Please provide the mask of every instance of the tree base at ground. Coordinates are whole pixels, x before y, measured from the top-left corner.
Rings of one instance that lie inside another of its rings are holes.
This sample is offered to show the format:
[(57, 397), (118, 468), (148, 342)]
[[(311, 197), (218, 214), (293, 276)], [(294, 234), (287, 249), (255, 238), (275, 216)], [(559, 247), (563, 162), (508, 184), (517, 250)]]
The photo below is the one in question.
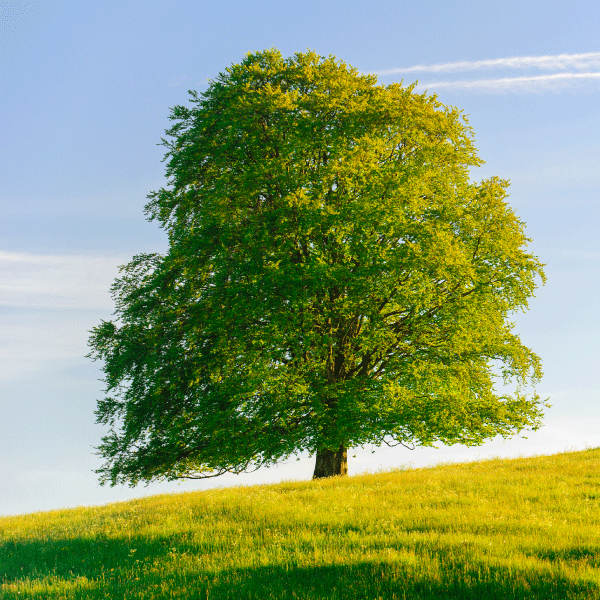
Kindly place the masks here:
[(347, 449), (341, 444), (337, 451), (329, 450), (321, 450), (317, 451), (316, 461), (313, 479), (329, 477), (337, 475), (348, 475), (347, 456)]

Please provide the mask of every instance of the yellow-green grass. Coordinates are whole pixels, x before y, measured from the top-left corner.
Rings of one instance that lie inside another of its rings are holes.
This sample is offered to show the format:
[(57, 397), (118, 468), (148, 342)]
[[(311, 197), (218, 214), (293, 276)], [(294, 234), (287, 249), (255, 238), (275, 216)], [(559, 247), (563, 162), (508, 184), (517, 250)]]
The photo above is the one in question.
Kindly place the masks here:
[(233, 599), (320, 598), (347, 600), (480, 598), (485, 599), (600, 599), (600, 448), (545, 456), (489, 460), (304, 481), (163, 495), (104, 506), (63, 510), (0, 518), (0, 599), (24, 599)]

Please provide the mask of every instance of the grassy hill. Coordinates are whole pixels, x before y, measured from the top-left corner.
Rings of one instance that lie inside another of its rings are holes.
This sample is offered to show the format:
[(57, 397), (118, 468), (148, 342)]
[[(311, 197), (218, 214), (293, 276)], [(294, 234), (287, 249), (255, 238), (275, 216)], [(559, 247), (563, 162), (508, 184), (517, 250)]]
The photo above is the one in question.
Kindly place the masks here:
[(0, 518), (0, 599), (49, 599), (288, 599), (391, 600), (442, 599), (600, 599), (600, 448), (529, 458), (499, 459), (346, 477), (164, 495), (105, 506), (63, 510)]

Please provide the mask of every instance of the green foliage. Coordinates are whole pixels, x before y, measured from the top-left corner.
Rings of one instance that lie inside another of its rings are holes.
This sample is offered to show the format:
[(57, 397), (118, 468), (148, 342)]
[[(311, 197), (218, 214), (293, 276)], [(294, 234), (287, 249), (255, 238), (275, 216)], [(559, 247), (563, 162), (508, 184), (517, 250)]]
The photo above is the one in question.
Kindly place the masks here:
[(0, 518), (0, 597), (4, 600), (106, 600), (226, 599), (315, 600), (509, 600), (600, 600), (600, 448), (585, 451), (515, 459), (496, 459), (418, 469), (400, 469), (389, 472), (164, 495), (107, 505)]
[[(274, 463), (299, 451), (378, 444), (390, 437), (398, 443), (431, 446), (435, 443), (477, 445), (496, 435), (508, 436), (540, 425), (542, 400), (524, 395), (521, 385), (541, 378), (540, 359), (513, 334), (509, 313), (526, 308), (538, 275), (546, 282), (540, 261), (526, 251), (525, 227), (506, 203), (507, 181), (495, 177), (477, 184), (468, 181), (468, 167), (480, 165), (466, 118), (457, 110), (401, 84), (377, 85), (375, 77), (311, 52), (284, 59), (276, 49), (250, 55), (221, 74), (201, 96), (190, 90), (196, 108), (174, 107), (170, 119), (181, 120), (168, 131), (170, 189), (151, 193), (144, 212), (169, 232), (168, 255), (142, 254), (134, 257), (111, 288), (120, 324), (104, 321), (92, 330), (90, 357), (104, 359), (108, 397), (98, 402), (97, 421), (111, 427), (98, 451), (108, 462), (98, 471), (104, 484), (213, 476)], [(518, 387), (513, 395), (496, 394), (494, 366)]]

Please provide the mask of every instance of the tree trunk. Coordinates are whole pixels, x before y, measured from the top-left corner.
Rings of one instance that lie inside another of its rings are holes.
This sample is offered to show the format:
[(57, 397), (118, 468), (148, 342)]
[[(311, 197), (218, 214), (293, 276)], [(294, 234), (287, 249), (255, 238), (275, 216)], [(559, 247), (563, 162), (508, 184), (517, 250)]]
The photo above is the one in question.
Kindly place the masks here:
[(326, 449), (317, 451), (315, 468), (313, 476), (313, 479), (331, 477), (337, 475), (348, 475), (347, 458), (347, 450), (342, 443), (336, 453), (336, 451)]

